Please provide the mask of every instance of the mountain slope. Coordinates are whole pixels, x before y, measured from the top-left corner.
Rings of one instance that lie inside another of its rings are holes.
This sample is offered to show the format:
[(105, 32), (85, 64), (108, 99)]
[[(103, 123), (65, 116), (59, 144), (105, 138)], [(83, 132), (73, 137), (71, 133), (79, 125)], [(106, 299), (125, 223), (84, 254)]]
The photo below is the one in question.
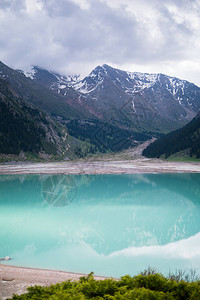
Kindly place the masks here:
[(151, 144), (143, 151), (143, 155), (147, 157), (159, 157), (164, 154), (166, 158), (172, 155), (181, 151), (191, 157), (193, 156), (200, 159), (200, 110), (196, 117), (188, 124), (182, 128), (175, 131), (171, 132), (165, 136), (162, 137), (158, 140)]
[(21, 71), (17, 71), (10, 68), (1, 62), (0, 63), (0, 78), (2, 78), (9, 82), (13, 89), (18, 95), (26, 101), (32, 104), (40, 110), (42, 110), (57, 116), (61, 116), (69, 119), (78, 118), (84, 118), (91, 115), (83, 108), (83, 111), (75, 109), (70, 105), (70, 101), (74, 101), (78, 96), (76, 92), (71, 88), (69, 87), (65, 97), (56, 93), (54, 93), (42, 84), (39, 84), (30, 78), (27, 78)]
[(10, 84), (3, 79), (0, 79), (0, 153), (7, 154), (14, 154), (19, 155), (20, 152), (29, 152), (42, 155), (46, 153), (47, 154), (62, 155), (67, 148), (66, 142), (66, 138), (68, 135), (67, 130), (48, 116), (48, 115), (29, 105), (13, 90)]

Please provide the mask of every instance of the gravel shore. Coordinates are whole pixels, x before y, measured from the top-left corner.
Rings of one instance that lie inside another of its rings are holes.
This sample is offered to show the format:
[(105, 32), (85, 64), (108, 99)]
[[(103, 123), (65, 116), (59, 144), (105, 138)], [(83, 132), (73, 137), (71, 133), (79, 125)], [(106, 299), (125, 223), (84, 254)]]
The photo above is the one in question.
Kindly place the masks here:
[[(4, 300), (8, 298), (11, 298), (14, 293), (19, 295), (26, 292), (27, 287), (36, 285), (47, 286), (68, 280), (73, 280), (71, 281), (79, 280), (80, 276), (85, 276), (85, 274), (72, 273), (68, 272), (49, 270), (29, 268), (10, 266), (0, 264), (0, 299)], [(104, 279), (104, 277), (95, 276), (95, 278), (99, 280)]]
[(124, 174), (153, 173), (200, 173), (200, 162), (172, 162), (164, 161), (157, 159), (152, 160), (145, 158), (139, 158), (132, 160), (110, 161), (89, 161), (67, 162), (59, 162), (37, 163), (32, 163), (4, 164), (0, 164), (0, 174)]

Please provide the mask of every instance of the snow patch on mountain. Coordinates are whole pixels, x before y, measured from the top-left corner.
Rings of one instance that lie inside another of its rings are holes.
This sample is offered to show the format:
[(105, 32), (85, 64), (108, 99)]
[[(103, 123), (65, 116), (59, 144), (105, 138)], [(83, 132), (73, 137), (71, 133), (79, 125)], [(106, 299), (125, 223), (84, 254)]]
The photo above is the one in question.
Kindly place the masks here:
[(136, 112), (134, 100), (132, 100), (132, 107), (134, 112)]
[[(79, 81), (80, 75), (72, 75), (62, 76), (58, 74), (53, 73), (55, 72), (49, 72), (56, 77), (57, 81), (58, 82), (54, 82), (50, 87), (50, 89), (55, 90), (59, 93), (63, 90), (67, 88), (72, 86)], [(66, 95), (66, 93), (63, 94)]]
[(66, 85), (61, 84), (59, 87), (59, 89), (63, 89), (66, 88)]
[(126, 72), (129, 78), (134, 80), (136, 84), (136, 85), (146, 88), (144, 87), (148, 87), (155, 83), (158, 79), (158, 74), (152, 74), (136, 72)]
[[(100, 81), (99, 81), (94, 85), (95, 84), (91, 84), (86, 80), (88, 79), (83, 80), (71, 85), (74, 89), (80, 93), (84, 94), (88, 94), (94, 91), (100, 86), (101, 86), (101, 85), (103, 81), (102, 77)], [(91, 78), (94, 78), (94, 74), (93, 73)]]
[(33, 67), (29, 70), (31, 71), (22, 71), (23, 74), (28, 78), (34, 79), (36, 72), (35, 68)]
[(80, 75), (72, 75), (62, 76), (53, 72), (49, 71), (51, 74), (55, 76), (60, 84), (68, 84), (77, 82), (79, 79)]
[(177, 92), (181, 92), (184, 96), (184, 92), (186, 81), (177, 79), (178, 78), (168, 77), (167, 75), (168, 80), (169, 79), (170, 84), (171, 85), (167, 84), (166, 87), (174, 96), (175, 94), (176, 96)]

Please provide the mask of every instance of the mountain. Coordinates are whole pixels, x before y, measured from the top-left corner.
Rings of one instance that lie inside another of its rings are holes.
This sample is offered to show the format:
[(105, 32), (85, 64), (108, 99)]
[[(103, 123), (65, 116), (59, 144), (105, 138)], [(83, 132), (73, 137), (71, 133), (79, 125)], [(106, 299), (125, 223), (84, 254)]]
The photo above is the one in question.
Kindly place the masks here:
[[(27, 78), (21, 70), (15, 71), (4, 64), (0, 62), (0, 70), (2, 110), (5, 109), (5, 114), (0, 114), (0, 121), (2, 125), (2, 132), (0, 140), (1, 145), (0, 153), (4, 153), (19, 154), (21, 151), (41, 154), (43, 152), (47, 154), (52, 154), (70, 158), (79, 157), (83, 157), (90, 153), (112, 151), (119, 151), (125, 148), (137, 145), (138, 141), (145, 141), (151, 137), (143, 133), (135, 133), (130, 130), (124, 129), (97, 119), (94, 115), (90, 114), (87, 109), (83, 107), (74, 108), (67, 102), (75, 101), (77, 92), (69, 86), (67, 94), (65, 97), (47, 87), (56, 77), (49, 72), (37, 68), (37, 74), (27, 74), (36, 79)], [(73, 94), (74, 99), (69, 96)], [(66, 78), (60, 80), (68, 80)], [(9, 128), (6, 132), (6, 127)], [(17, 128), (20, 128), (19, 133)], [(51, 131), (54, 127), (54, 132)]]
[[(39, 108), (51, 113), (57, 120), (67, 127), (67, 129), (71, 135), (81, 140), (88, 142), (94, 146), (94, 148), (102, 152), (109, 151), (118, 151), (125, 148), (137, 145), (137, 143), (151, 138), (151, 135), (142, 132), (137, 130), (135, 131), (128, 127), (120, 126), (120, 125), (105, 119), (99, 119), (97, 113), (92, 111), (92, 108), (82, 102), (82, 96), (71, 86), (78, 80), (79, 76), (74, 75), (68, 76), (62, 76), (54, 72), (45, 70), (35, 65), (30, 72), (26, 73), (20, 70), (16, 70), (20, 75), (27, 79), (23, 82), (23, 88), (26, 89), (27, 84), (31, 82), (33, 87), (37, 90), (37, 97), (39, 98), (48, 91), (51, 96), (47, 98), (44, 107), (32, 100), (32, 90), (30, 90), (31, 94), (29, 94), (27, 100)], [(15, 71), (9, 72), (8, 80), (9, 78), (12, 83), (16, 71)], [(54, 97), (54, 102), (46, 104), (47, 101), (51, 100), (51, 97)], [(62, 101), (65, 101), (65, 107), (62, 106)], [(26, 96), (23, 92), (21, 96), (25, 97)], [(55, 109), (54, 103), (58, 107)], [(41, 88), (43, 93), (41, 96)], [(12, 70), (9, 67), (8, 70)], [(5, 71), (1, 73), (5, 74)]]
[(143, 155), (147, 157), (158, 157), (163, 156), (167, 159), (170, 155), (183, 156), (188, 156), (193, 157), (200, 158), (200, 110), (195, 118), (184, 127), (175, 131), (171, 132), (165, 136), (162, 137), (158, 140), (151, 144), (143, 151)]
[(33, 80), (41, 83), (58, 94), (64, 97), (68, 95), (69, 88), (73, 89), (77, 94), (73, 101), (66, 101), (77, 110), (78, 104), (100, 120), (108, 121), (117, 126), (135, 131), (148, 133), (157, 132), (163, 132), (165, 133), (183, 126), (191, 120), (196, 114), (200, 108), (200, 88), (190, 82), (162, 74), (151, 74), (134, 72), (132, 73), (113, 68), (107, 65), (97, 67), (87, 76), (83, 79), (79, 81), (79, 76), (64, 76), (36, 67), (32, 68), (34, 73), (32, 76)]

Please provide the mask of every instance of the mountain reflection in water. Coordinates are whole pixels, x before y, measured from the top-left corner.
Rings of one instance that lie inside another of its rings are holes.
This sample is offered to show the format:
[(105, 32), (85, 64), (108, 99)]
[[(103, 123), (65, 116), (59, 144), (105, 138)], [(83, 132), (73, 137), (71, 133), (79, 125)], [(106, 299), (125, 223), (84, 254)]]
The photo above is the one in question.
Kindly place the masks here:
[[(200, 218), (200, 174), (146, 174), (130, 175), (15, 175), (10, 176), (0, 175), (0, 239), (1, 243), (0, 252), (0, 257), (8, 255), (14, 258), (11, 264), (44, 267), (82, 272), (94, 270), (99, 274), (116, 276), (124, 275), (119, 272), (131, 273), (130, 267), (134, 266), (133, 274), (137, 270), (142, 271), (143, 266), (153, 265), (162, 268), (165, 264), (179, 267), (194, 263), (192, 259), (200, 256), (199, 244)], [(116, 260), (124, 264), (122, 268), (118, 267), (119, 263), (113, 262)], [(62, 262), (67, 256), (71, 261)]]

